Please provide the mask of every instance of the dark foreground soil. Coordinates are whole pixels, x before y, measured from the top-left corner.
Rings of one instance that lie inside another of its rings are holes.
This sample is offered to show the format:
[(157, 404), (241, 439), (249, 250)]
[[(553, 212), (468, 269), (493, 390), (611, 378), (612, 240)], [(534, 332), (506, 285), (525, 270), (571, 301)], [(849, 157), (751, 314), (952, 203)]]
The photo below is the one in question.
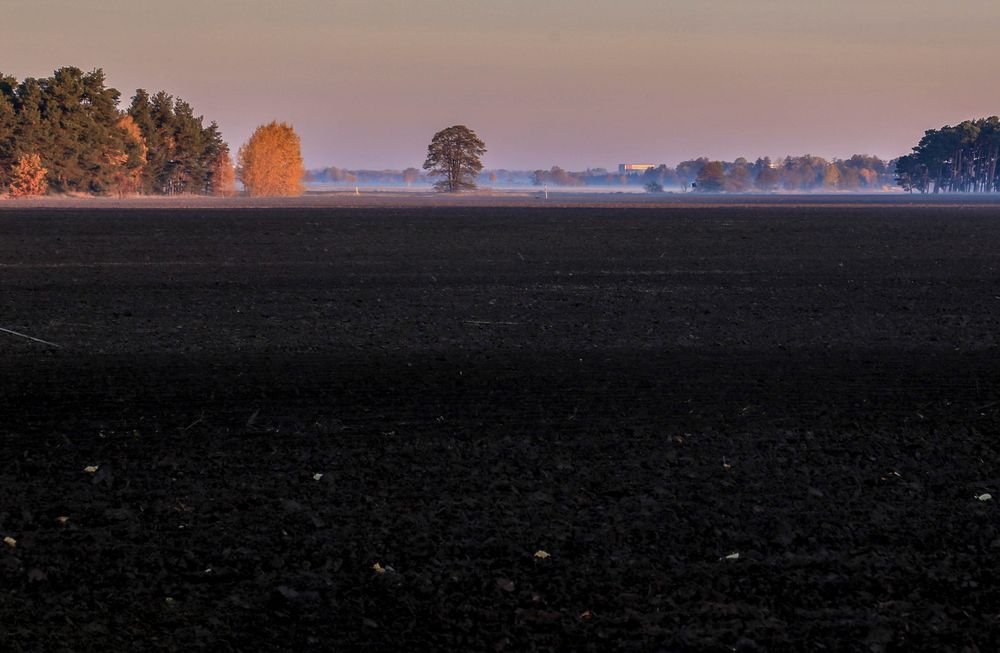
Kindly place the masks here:
[(0, 331), (0, 539), (0, 651), (812, 651), (994, 651), (1000, 647), (1000, 214), (997, 206), (782, 205), (568, 210), (513, 208), (150, 210), (17, 210), (0, 213), (0, 326), (59, 347)]

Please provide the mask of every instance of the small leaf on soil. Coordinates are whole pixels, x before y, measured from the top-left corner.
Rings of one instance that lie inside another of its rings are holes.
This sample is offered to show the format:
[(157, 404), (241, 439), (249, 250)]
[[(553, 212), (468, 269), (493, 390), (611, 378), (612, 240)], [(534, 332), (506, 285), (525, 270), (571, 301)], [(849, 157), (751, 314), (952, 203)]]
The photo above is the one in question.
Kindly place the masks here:
[(979, 501), (984, 502), (992, 500), (992, 495), (988, 493), (980, 494), (977, 498)]
[(67, 516), (60, 516), (56, 518), (56, 520), (60, 525), (65, 525), (69, 522), (70, 518)]
[(17, 541), (13, 538), (9, 536), (5, 536), (3, 540), (4, 544), (12, 548), (16, 548), (17, 544)]
[(740, 554), (737, 552), (733, 552), (735, 553), (730, 554), (725, 557), (726, 560), (736, 560), (740, 558)]
[(324, 474), (322, 473), (314, 473), (312, 477), (314, 481), (319, 481), (323, 478)]
[(286, 586), (278, 586), (275, 591), (279, 596), (288, 601), (293, 601), (299, 598), (300, 593), (294, 589)]
[(543, 560), (551, 557), (549, 553), (543, 550), (539, 550), (534, 553), (534, 558)]
[(99, 470), (99, 466), (86, 466), (83, 471), (87, 473), (95, 473)]
[(386, 573), (386, 570), (380, 563), (376, 562), (372, 567), (376, 574), (381, 574), (379, 575)]
[(586, 610), (580, 614), (579, 618), (584, 621), (589, 621), (593, 619), (594, 615), (591, 610)]

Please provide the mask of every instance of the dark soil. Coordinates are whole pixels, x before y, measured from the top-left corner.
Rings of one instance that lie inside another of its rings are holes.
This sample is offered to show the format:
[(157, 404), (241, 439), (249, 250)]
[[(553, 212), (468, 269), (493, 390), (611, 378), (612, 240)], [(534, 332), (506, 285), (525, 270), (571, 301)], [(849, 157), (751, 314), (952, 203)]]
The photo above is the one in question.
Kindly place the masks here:
[(0, 326), (59, 346), (0, 332), (0, 535), (1, 651), (814, 651), (995, 651), (1000, 640), (1000, 206), (795, 205), (785, 202), (696, 208), (433, 208), (177, 210), (17, 210), (0, 213)]

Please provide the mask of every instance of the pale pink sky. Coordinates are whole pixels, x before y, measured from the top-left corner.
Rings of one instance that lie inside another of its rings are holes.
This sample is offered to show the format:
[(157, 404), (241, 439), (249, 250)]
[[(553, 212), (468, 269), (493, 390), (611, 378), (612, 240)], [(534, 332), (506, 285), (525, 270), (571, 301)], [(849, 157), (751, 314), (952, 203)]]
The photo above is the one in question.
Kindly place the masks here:
[(235, 151), (256, 125), (276, 119), (291, 123), (301, 135), (307, 167), (397, 168), (421, 164), (433, 132), (458, 122), (471, 126), (488, 143), (487, 166), (513, 168), (612, 166), (627, 161), (671, 164), (700, 155), (723, 158), (810, 153), (833, 158), (868, 152), (889, 158), (907, 152), (926, 128), (999, 113), (1000, 2), (989, 0), (535, 0), (0, 0), (4, 23), (0, 71), (17, 77), (49, 75), (57, 66), (101, 67), (127, 100), (138, 86), (179, 95), (219, 126)]

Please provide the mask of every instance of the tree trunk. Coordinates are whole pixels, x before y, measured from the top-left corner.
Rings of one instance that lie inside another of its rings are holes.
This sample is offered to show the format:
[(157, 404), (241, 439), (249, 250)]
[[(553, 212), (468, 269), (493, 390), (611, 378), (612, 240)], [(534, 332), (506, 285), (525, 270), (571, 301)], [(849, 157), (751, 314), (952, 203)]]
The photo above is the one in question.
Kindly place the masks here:
[(962, 161), (962, 149), (957, 149), (953, 158), (951, 186), (950, 191), (954, 192), (959, 189), (955, 187), (959, 182), (960, 178)]
[(988, 166), (985, 192), (994, 192), (994, 186), (996, 169), (998, 157), (1000, 154), (1000, 147), (996, 146), (991, 146), (990, 151), (989, 162)]

